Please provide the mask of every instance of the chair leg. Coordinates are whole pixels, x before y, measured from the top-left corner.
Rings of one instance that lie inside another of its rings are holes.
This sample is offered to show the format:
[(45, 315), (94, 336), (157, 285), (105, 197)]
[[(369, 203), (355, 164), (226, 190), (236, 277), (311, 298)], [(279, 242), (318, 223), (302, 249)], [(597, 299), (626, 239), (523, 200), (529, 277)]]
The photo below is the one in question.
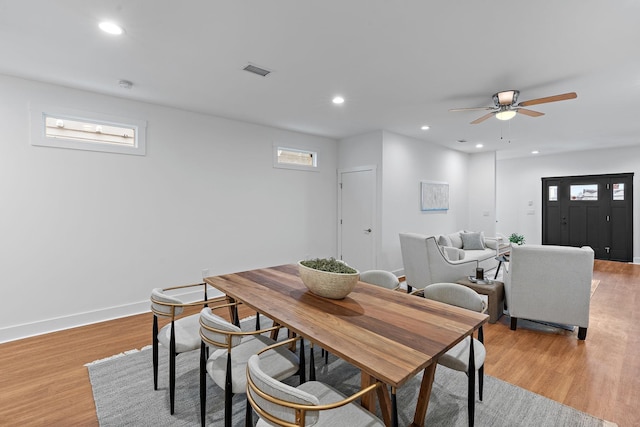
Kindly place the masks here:
[(304, 346), (304, 339), (301, 338), (300, 342), (299, 359), (299, 364), (300, 384), (307, 382), (306, 381), (306, 362)]
[(174, 413), (175, 399), (175, 381), (176, 359), (176, 354), (175, 333), (175, 329), (173, 320), (171, 326), (170, 349), (170, 408), (170, 412), (173, 416)]
[(482, 401), (483, 399), (483, 393), (484, 373), (484, 365), (482, 365), (479, 369), (478, 371), (479, 375), (478, 374), (479, 384), (479, 400)]
[(510, 329), (515, 331), (517, 328), (517, 318), (512, 316), (511, 318), (510, 325)]
[(579, 327), (578, 334), (578, 339), (581, 340), (585, 340), (586, 338), (587, 332), (587, 328), (583, 327)]
[(256, 313), (256, 323), (255, 328), (256, 330), (260, 330), (261, 329), (260, 326), (260, 314), (258, 313)]
[(201, 426), (204, 427), (205, 423), (206, 407), (206, 363), (207, 359), (206, 354), (207, 353), (206, 346), (204, 342), (202, 342), (200, 352), (200, 398)]
[(249, 402), (248, 393), (247, 395), (246, 401), (245, 422), (245, 427), (253, 427), (253, 423), (252, 419), (253, 417), (253, 413), (251, 405)]
[(391, 422), (393, 427), (398, 427), (398, 418), (397, 397), (397, 393), (396, 395), (397, 389), (394, 387), (391, 388), (392, 418)]
[(153, 351), (152, 349), (153, 355), (153, 370), (154, 390), (158, 390), (158, 362), (159, 364), (158, 355), (158, 317), (154, 314), (153, 320), (152, 337)]
[(310, 381), (315, 381), (316, 379), (315, 365), (314, 350), (313, 345), (314, 344), (310, 343), (310, 349), (309, 378)]
[(232, 401), (233, 395), (232, 391), (231, 354), (232, 353), (228, 352), (226, 369), (225, 392), (225, 427), (231, 427), (232, 409)]
[(473, 427), (474, 423), (475, 411), (475, 378), (476, 374), (475, 363), (475, 358), (473, 340), (473, 336), (471, 336), (470, 343), (469, 353), (468, 372), (468, 410), (469, 426)]

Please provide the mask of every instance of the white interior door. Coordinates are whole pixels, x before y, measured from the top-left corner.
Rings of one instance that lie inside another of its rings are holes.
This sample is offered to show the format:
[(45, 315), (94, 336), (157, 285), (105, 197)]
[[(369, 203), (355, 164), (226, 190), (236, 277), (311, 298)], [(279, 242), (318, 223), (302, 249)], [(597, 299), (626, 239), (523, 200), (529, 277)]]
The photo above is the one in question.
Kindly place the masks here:
[(350, 170), (339, 171), (339, 181), (340, 185), (339, 192), (339, 255), (342, 260), (360, 271), (364, 271), (375, 268), (375, 237), (378, 232), (375, 227), (375, 216), (376, 174), (375, 167), (367, 167)]

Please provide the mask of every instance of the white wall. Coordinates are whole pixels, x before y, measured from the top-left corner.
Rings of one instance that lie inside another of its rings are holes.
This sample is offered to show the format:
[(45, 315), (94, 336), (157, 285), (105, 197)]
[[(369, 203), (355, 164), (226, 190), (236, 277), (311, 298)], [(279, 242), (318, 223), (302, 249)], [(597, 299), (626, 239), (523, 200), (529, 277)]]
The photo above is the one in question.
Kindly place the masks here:
[(483, 231), (486, 236), (496, 236), (496, 230), (496, 152), (488, 152), (474, 154), (469, 156), (468, 170), (468, 201), (469, 199), (467, 226), (468, 230)]
[[(4, 120), (0, 132), (0, 285), (4, 307), (0, 314), (0, 342), (7, 340), (147, 310), (150, 289), (200, 281), (202, 268), (216, 274), (297, 261), (304, 254), (335, 255), (337, 142), (333, 140), (75, 90), (0, 75), (0, 116)], [(125, 117), (129, 116), (147, 121), (147, 153), (146, 157), (31, 146), (29, 142), (29, 103), (47, 104)], [(319, 150), (321, 172), (305, 172), (272, 168), (272, 143)]]
[[(540, 245), (542, 237), (542, 185), (541, 178), (546, 177), (624, 173), (635, 173), (634, 182), (640, 173), (640, 147), (629, 147), (586, 151), (544, 156), (535, 156), (528, 158), (497, 160), (497, 231), (507, 235), (516, 232), (524, 235), (527, 243)], [(634, 184), (634, 256), (639, 257), (640, 209), (640, 187)]]
[[(393, 270), (403, 269), (398, 233), (403, 232), (413, 232), (427, 234), (437, 234), (453, 232), (467, 226), (468, 196), (468, 155), (433, 144), (385, 131), (383, 144), (382, 193), (382, 245), (379, 260), (379, 268)], [(420, 184), (421, 180), (449, 182), (449, 211), (422, 212), (420, 208)]]

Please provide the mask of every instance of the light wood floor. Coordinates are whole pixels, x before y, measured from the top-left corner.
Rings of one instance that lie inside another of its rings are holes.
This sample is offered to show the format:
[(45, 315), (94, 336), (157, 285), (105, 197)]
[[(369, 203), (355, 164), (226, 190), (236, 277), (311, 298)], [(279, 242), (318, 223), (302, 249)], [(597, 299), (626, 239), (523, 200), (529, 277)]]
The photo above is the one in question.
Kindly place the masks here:
[[(590, 325), (586, 341), (578, 341), (575, 333), (564, 332), (556, 334), (519, 328), (514, 332), (509, 330), (507, 319), (503, 317), (500, 323), (485, 326), (485, 341), (487, 349), (486, 373), (598, 417), (615, 422), (621, 427), (640, 426), (640, 406), (637, 401), (640, 396), (640, 318), (640, 265), (596, 261), (594, 278), (602, 280), (592, 299)], [(0, 426), (98, 426), (94, 403), (85, 363), (150, 344), (152, 315), (144, 314), (8, 343), (0, 345)]]

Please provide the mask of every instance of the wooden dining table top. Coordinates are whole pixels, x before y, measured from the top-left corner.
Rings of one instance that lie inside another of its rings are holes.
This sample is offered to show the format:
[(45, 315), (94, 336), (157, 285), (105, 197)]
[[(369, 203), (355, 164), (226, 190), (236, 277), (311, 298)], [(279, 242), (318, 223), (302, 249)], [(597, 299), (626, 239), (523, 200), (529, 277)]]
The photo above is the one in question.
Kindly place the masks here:
[(282, 265), (278, 266), (204, 278), (208, 284), (266, 316), (333, 354), (354, 365), (371, 376), (393, 387), (399, 387), (422, 370), (436, 362), (440, 356), (488, 320), (487, 315), (365, 283), (360, 281), (348, 296), (341, 300), (327, 299), (314, 294), (306, 288), (299, 277), (297, 265)]

